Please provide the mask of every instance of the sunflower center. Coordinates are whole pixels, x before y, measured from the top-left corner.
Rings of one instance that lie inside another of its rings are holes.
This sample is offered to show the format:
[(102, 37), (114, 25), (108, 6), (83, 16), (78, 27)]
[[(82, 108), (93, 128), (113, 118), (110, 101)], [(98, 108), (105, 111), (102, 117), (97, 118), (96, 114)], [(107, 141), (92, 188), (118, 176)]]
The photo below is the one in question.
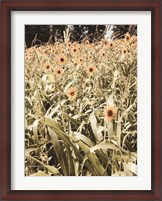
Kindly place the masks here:
[(64, 58), (61, 58), (60, 61), (63, 62), (64, 62)]
[(126, 40), (129, 40), (129, 36), (126, 36)]
[(76, 49), (74, 49), (74, 52), (76, 52)]
[(62, 71), (58, 70), (57, 73), (60, 74), (61, 72)]
[(90, 68), (89, 71), (92, 72), (93, 72), (93, 68)]
[(108, 116), (111, 117), (113, 116), (113, 111), (112, 110), (108, 110), (107, 113)]
[(75, 94), (75, 92), (73, 91), (69, 94), (72, 96), (76, 95)]
[(126, 50), (124, 50), (124, 53), (126, 53)]
[(47, 64), (46, 69), (49, 69), (51, 67), (48, 65)]

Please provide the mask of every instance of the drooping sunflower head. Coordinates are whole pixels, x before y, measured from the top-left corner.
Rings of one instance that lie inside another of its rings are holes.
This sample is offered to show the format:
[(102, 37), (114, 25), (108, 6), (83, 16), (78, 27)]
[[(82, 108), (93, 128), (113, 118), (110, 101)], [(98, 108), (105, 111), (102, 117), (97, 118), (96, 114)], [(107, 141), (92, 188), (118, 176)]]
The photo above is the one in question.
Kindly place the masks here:
[(70, 87), (67, 91), (66, 95), (68, 96), (69, 100), (71, 100), (72, 101), (76, 99), (77, 95), (77, 89), (74, 87)]
[(56, 67), (54, 70), (54, 75), (55, 73), (56, 77), (61, 77), (64, 71), (62, 67)]
[(117, 114), (117, 107), (114, 105), (107, 105), (104, 110), (103, 114), (104, 116), (104, 120), (107, 121), (111, 121), (115, 119)]

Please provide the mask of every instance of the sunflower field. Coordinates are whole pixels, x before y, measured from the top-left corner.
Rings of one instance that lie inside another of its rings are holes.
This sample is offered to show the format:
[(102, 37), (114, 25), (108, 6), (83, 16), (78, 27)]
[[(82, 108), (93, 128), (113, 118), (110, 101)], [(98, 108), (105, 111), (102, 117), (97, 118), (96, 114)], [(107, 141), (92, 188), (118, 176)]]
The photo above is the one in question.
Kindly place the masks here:
[(69, 39), (69, 34), (68, 30), (64, 32), (64, 42), (57, 42), (51, 45), (34, 46), (25, 50), (25, 176), (137, 176), (137, 36), (127, 33), (123, 39), (108, 40), (104, 39), (94, 43), (91, 43), (87, 40), (81, 43), (75, 42), (71, 43)]

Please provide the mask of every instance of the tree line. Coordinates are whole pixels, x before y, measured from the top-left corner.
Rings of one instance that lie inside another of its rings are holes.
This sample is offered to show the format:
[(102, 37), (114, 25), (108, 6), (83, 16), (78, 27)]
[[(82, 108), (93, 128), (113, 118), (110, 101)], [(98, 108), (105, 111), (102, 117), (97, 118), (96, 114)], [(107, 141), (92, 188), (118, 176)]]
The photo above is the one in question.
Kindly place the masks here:
[(90, 43), (98, 41), (104, 38), (107, 33), (111, 28), (111, 34), (110, 38), (114, 39), (117, 38), (123, 38), (125, 33), (129, 32), (132, 35), (137, 35), (137, 26), (135, 25), (26, 25), (25, 28), (25, 39), (26, 47), (28, 48), (32, 46), (37, 45), (52, 44), (56, 42), (63, 42), (64, 40), (64, 32), (68, 27), (70, 34), (70, 41), (72, 42), (76, 41), (80, 43), (84, 41), (85, 39), (89, 40)]

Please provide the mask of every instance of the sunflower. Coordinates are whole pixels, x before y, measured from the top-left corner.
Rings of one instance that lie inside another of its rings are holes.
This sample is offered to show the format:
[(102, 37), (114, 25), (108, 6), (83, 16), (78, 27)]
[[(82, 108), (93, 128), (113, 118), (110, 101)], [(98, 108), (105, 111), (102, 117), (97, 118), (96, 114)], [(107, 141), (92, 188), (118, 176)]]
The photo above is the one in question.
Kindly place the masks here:
[(70, 49), (72, 45), (72, 43), (70, 42), (67, 43), (67, 48)]
[(102, 58), (106, 58), (107, 55), (105, 51), (101, 51), (100, 54), (101, 59)]
[(76, 99), (77, 95), (77, 89), (74, 87), (70, 87), (67, 91), (66, 95), (68, 96), (69, 100), (71, 100), (72, 101)]
[(88, 56), (88, 61), (93, 61), (94, 58), (92, 53), (89, 53)]
[(44, 67), (44, 70), (47, 71), (51, 70), (52, 67), (50, 63), (48, 62), (46, 62), (43, 67)]
[(115, 43), (111, 42), (109, 44), (110, 49), (113, 49), (114, 48), (114, 44)]
[(124, 41), (125, 39), (125, 43), (128, 43), (130, 40), (130, 34), (127, 32), (125, 35)]
[(63, 65), (65, 65), (67, 61), (67, 57), (63, 54), (61, 54), (58, 58), (57, 62), (58, 60), (58, 64)]
[(128, 51), (126, 47), (123, 47), (121, 51), (123, 56), (126, 56), (128, 53)]
[(117, 114), (117, 109), (115, 105), (107, 105), (105, 108), (103, 113), (105, 121), (112, 121), (114, 118), (115, 120), (115, 118)]
[(93, 65), (89, 66), (88, 66), (86, 70), (86, 71), (89, 76), (93, 76), (91, 75), (95, 74), (96, 70), (96, 67)]
[(90, 43), (88, 39), (84, 41), (84, 44), (89, 45)]
[(105, 40), (103, 41), (105, 46), (109, 45), (109, 41), (107, 40)]
[(56, 67), (54, 70), (54, 75), (55, 73), (56, 77), (61, 77), (63, 73), (64, 72), (62, 67)]
[(79, 65), (83, 64), (84, 60), (84, 58), (80, 55), (79, 55), (76, 60), (78, 64), (81, 64)]
[(59, 48), (61, 47), (61, 44), (58, 42), (56, 42), (55, 45), (58, 49)]
[(79, 46), (78, 45), (74, 45), (74, 43), (71, 47), (71, 55), (73, 56), (78, 54), (79, 50)]
[(136, 48), (137, 46), (137, 37), (136, 36), (132, 36), (130, 40), (131, 42), (132, 48)]

